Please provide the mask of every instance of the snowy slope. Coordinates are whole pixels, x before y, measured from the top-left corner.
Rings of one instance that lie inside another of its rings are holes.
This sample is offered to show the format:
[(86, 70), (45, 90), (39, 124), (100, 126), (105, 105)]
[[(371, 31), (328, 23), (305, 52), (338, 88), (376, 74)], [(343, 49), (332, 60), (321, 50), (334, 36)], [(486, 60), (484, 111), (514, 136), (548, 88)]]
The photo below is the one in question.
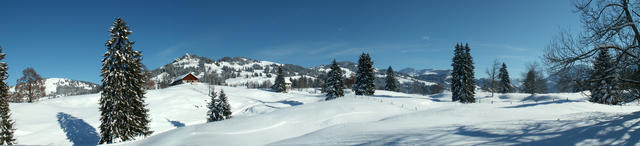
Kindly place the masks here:
[[(525, 94), (497, 94), (493, 97), (488, 97), (489, 93), (481, 92), (477, 95), (479, 103), (465, 104), (450, 102), (450, 93), (425, 96), (384, 91), (376, 91), (376, 96), (355, 96), (347, 90), (347, 96), (331, 101), (323, 101), (323, 96), (310, 90), (287, 93), (275, 93), (262, 90), (220, 86), (216, 86), (216, 90), (223, 89), (228, 94), (234, 115), (233, 119), (211, 123), (205, 123), (208, 85), (181, 85), (159, 90), (148, 91), (146, 95), (152, 121), (150, 126), (154, 133), (151, 137), (119, 144), (130, 145), (209, 145), (213, 143), (221, 145), (405, 145), (419, 144), (440, 145), (504, 145), (517, 144), (540, 145), (556, 145), (579, 144), (591, 145), (636, 143), (640, 133), (634, 132), (638, 127), (636, 123), (640, 118), (636, 112), (640, 109), (639, 105), (611, 106), (588, 103), (580, 93), (543, 94), (532, 96)], [(96, 144), (98, 136), (96, 128), (99, 124), (98, 93), (45, 100), (35, 103), (11, 103), (12, 115), (16, 122), (18, 143), (29, 145), (51, 145)]]
[[(516, 103), (530, 100), (523, 94), (482, 99), (486, 103), (464, 104), (447, 102), (451, 97), (446, 94), (428, 97), (380, 91), (378, 96), (368, 97), (348, 96), (332, 101), (308, 104), (251, 117), (244, 117), (220, 122), (195, 125), (177, 129), (129, 144), (136, 145), (201, 145), (213, 142), (223, 145), (384, 145), (409, 145), (418, 144), (441, 145), (467, 145), (484, 144), (493, 145), (516, 144), (545, 144), (549, 145), (576, 144), (622, 144), (634, 140), (618, 132), (631, 132), (639, 127), (634, 122), (640, 121), (640, 116), (634, 116), (633, 112), (640, 110), (639, 106), (611, 106), (594, 104), (586, 102), (577, 94), (564, 94), (535, 96), (541, 101)], [(617, 137), (609, 137), (601, 138), (596, 135), (614, 133)], [(625, 123), (619, 120), (628, 120), (629, 124), (606, 126), (610, 123)], [(576, 132), (583, 136), (575, 136)], [(595, 128), (588, 127), (596, 124)], [(590, 131), (579, 131), (583, 129)]]
[[(12, 118), (16, 121), (17, 139), (20, 144), (33, 145), (70, 145), (74, 143), (96, 142), (99, 115), (98, 106), (99, 94), (91, 94), (87, 95), (72, 96), (39, 101), (35, 103), (14, 103), (10, 104), (12, 111)], [(207, 95), (208, 85), (198, 84), (200, 85), (181, 85), (159, 90), (149, 90), (146, 95), (152, 121), (149, 127), (157, 134), (176, 128), (176, 126), (185, 125), (201, 124), (205, 122), (206, 105), (209, 99)], [(288, 94), (283, 94), (253, 89), (224, 87), (219, 85), (216, 90), (224, 89), (230, 100), (234, 116), (240, 118), (244, 116), (248, 116), (265, 113), (292, 106), (316, 102), (323, 99), (323, 97), (296, 92)]]

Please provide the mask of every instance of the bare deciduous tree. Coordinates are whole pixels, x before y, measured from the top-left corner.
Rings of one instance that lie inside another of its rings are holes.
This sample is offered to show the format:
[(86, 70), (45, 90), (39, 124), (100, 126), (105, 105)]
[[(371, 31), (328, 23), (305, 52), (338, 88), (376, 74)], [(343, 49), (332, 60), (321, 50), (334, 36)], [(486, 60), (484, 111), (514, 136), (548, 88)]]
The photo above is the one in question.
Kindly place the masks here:
[(493, 97), (495, 92), (496, 92), (496, 86), (497, 82), (496, 81), (498, 77), (498, 72), (500, 68), (500, 64), (497, 59), (494, 59), (494, 60), (490, 68), (487, 68), (485, 72), (488, 76), (490, 82), (489, 89), (490, 93), (491, 91), (491, 97)]
[(17, 81), (16, 88), (15, 86), (17, 95), (21, 98), (25, 98), (26, 97), (27, 102), (31, 103), (46, 95), (45, 91), (44, 80), (33, 68), (30, 67), (23, 70), (23, 77), (19, 78)]
[(566, 31), (561, 32), (557, 37), (553, 39), (545, 51), (544, 57), (546, 62), (550, 67), (551, 71), (558, 71), (565, 70), (577, 64), (591, 64), (590, 62), (599, 51), (608, 50), (613, 57), (613, 65), (611, 69), (615, 75), (614, 82), (626, 85), (620, 90), (627, 90), (626, 93), (630, 93), (631, 97), (637, 99), (640, 94), (640, 78), (638, 78), (640, 63), (640, 32), (637, 26), (640, 18), (640, 3), (629, 1), (631, 0), (579, 0), (575, 2), (576, 12), (581, 15), (581, 19), (584, 25), (584, 32), (577, 35), (573, 35)]

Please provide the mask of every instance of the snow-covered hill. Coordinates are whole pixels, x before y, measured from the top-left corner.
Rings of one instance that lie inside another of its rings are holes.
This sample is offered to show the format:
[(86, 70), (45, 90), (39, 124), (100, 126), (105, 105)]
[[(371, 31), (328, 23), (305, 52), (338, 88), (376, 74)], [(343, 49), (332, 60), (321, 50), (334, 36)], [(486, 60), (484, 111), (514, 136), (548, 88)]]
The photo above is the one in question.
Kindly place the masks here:
[(48, 97), (55, 97), (68, 96), (85, 94), (98, 93), (100, 88), (100, 85), (94, 83), (82, 81), (73, 80), (64, 78), (46, 78), (45, 81), (45, 91)]
[[(259, 86), (266, 87), (275, 81), (277, 66), (283, 66), (286, 79), (297, 79), (304, 77), (318, 87), (321, 85), (329, 69), (329, 65), (321, 65), (316, 67), (306, 68), (301, 66), (289, 64), (283, 64), (267, 61), (262, 61), (241, 57), (225, 57), (219, 60), (215, 60), (190, 54), (184, 56), (176, 59), (171, 63), (152, 71), (152, 80), (156, 82), (162, 88), (167, 87), (175, 78), (188, 73), (194, 73), (202, 82), (232, 86), (245, 86), (254, 87)], [(400, 83), (399, 87), (401, 92), (414, 93), (430, 94), (432, 86), (440, 85), (440, 87), (447, 87), (445, 80), (449, 70), (433, 70), (435, 74), (430, 74), (423, 76), (413, 76), (398, 72), (396, 76)], [(348, 78), (355, 75), (357, 64), (347, 61), (338, 62), (344, 73), (344, 77)], [(376, 85), (381, 88), (384, 86), (385, 70), (376, 70)]]
[(450, 77), (450, 70), (446, 70), (428, 69), (417, 70), (413, 68), (406, 68), (399, 71), (398, 72), (405, 74), (409, 76), (417, 79), (435, 82), (435, 83), (448, 84), (447, 78), (448, 80)]
[[(63, 145), (97, 143), (97, 127), (99, 123), (99, 115), (98, 106), (99, 94), (89, 94), (87, 95), (71, 96), (44, 100), (34, 103), (14, 103), (10, 104), (12, 111), (12, 117), (16, 122), (16, 136), (20, 144), (31, 145)], [(146, 95), (152, 121), (149, 126), (157, 134), (186, 125), (200, 124), (205, 123), (206, 105), (210, 99), (207, 95), (209, 85), (200, 84), (198, 85), (181, 85), (159, 90), (149, 90)], [(216, 86), (216, 90), (224, 89), (229, 98), (234, 116), (238, 118), (261, 114), (293, 106), (316, 102), (325, 99), (319, 95), (313, 95), (303, 92), (297, 92), (286, 94), (275, 93), (256, 89), (237, 88), (222, 86)]]
[[(132, 145), (308, 145), (409, 145), (417, 144), (440, 145), (509, 145), (513, 144), (536, 145), (620, 145), (637, 143), (640, 116), (636, 112), (640, 109), (639, 105), (611, 106), (590, 103), (579, 93), (543, 94), (532, 96), (525, 94), (498, 94), (493, 97), (487, 97), (488, 93), (479, 92), (477, 96), (479, 103), (465, 104), (450, 102), (450, 93), (426, 96), (376, 90), (376, 96), (356, 96), (348, 92), (345, 97), (330, 101), (323, 101), (324, 96), (311, 90), (282, 93), (239, 87), (215, 86), (217, 90), (223, 89), (229, 97), (234, 115), (233, 119), (211, 123), (205, 123), (208, 85), (180, 85), (158, 90), (149, 90), (146, 95), (152, 121), (149, 125), (154, 132), (151, 137), (119, 144)], [(91, 94), (46, 100), (35, 103), (12, 103), (11, 107), (17, 130), (16, 136), (20, 144), (33, 145), (86, 145), (95, 144), (99, 138), (97, 128), (99, 124), (98, 100), (100, 94)]]
[[(65, 96), (71, 96), (76, 95), (89, 94), (98, 93), (100, 89), (100, 85), (94, 83), (83, 81), (74, 80), (65, 78), (44, 78), (44, 82), (46, 97), (51, 98), (55, 98)], [(9, 92), (15, 92), (15, 87), (13, 86), (9, 88)]]

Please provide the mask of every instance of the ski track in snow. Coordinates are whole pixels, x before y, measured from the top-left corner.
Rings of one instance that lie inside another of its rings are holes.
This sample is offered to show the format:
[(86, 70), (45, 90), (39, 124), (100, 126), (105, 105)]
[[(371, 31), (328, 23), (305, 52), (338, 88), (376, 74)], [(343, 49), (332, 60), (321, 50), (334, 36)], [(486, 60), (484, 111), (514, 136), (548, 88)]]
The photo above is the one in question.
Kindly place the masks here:
[(224, 133), (224, 134), (235, 135), (242, 134), (253, 133), (266, 130), (273, 129), (273, 128), (281, 126), (286, 124), (287, 122), (285, 121), (283, 121), (278, 123), (267, 127), (256, 129), (247, 130), (243, 131), (231, 132)]

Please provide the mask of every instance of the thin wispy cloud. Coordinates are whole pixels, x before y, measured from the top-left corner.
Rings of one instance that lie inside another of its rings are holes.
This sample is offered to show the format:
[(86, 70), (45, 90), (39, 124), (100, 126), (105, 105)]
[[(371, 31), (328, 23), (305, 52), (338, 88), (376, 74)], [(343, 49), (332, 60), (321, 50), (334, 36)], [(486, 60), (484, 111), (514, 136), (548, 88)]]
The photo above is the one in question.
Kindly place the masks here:
[(188, 43), (177, 43), (179, 44), (175, 44), (161, 50), (156, 53), (157, 56), (163, 56), (172, 55), (176, 53), (183, 53), (179, 51), (188, 51), (186, 48), (190, 46), (186, 44)]
[(350, 49), (345, 49), (332, 53), (331, 52), (331, 56), (341, 56), (352, 55), (356, 55), (360, 54), (364, 52), (370, 52), (374, 49), (364, 48), (348, 48)]
[(427, 35), (421, 37), (422, 40), (427, 40), (427, 41), (431, 39), (431, 37), (429, 36), (425, 36)]
[(508, 44), (478, 44), (478, 46), (487, 48), (504, 49), (515, 51), (522, 51), (535, 50), (527, 47), (515, 46)]
[(536, 58), (531, 56), (519, 55), (502, 55), (498, 57), (502, 60), (517, 60), (525, 62), (529, 61), (536, 60)]
[(276, 49), (263, 50), (259, 52), (260, 56), (275, 57), (279, 57), (286, 56), (290, 55), (297, 54), (301, 51), (300, 50), (299, 48), (274, 48)]
[(296, 55), (306, 55), (304, 56), (314, 55), (331, 54), (331, 52), (335, 52), (340, 50), (346, 46), (346, 43), (311, 43), (307, 44), (297, 43), (292, 44), (288, 44), (271, 47), (265, 48), (267, 49), (262, 49), (256, 53), (257, 56), (261, 56), (269, 58), (275, 58), (291, 56)]
[(329, 58), (335, 58), (345, 56), (356, 56), (364, 52), (369, 53), (383, 53), (387, 52), (402, 53), (418, 53), (430, 51), (438, 51), (438, 49), (432, 49), (429, 44), (393, 44), (371, 45), (351, 45), (347, 43), (339, 42), (335, 43), (306, 43), (308, 44), (300, 43), (288, 44), (265, 48), (255, 53), (257, 54), (255, 55), (270, 58), (293, 57), (302, 55), (307, 56), (323, 56)]

